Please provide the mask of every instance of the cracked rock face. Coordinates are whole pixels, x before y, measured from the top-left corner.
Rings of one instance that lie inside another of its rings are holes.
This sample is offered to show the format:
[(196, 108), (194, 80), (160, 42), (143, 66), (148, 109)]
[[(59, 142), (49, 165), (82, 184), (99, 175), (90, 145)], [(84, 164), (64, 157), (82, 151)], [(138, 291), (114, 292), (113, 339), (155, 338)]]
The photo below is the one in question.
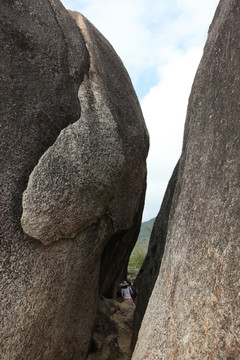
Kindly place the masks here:
[(240, 353), (239, 314), (239, 264), (240, 252), (239, 205), (240, 171), (239, 167), (240, 149), (239, 142), (240, 124), (239, 120), (240, 78), (240, 57), (239, 48), (240, 32), (240, 9), (238, 0), (221, 0), (209, 30), (208, 40), (194, 82), (190, 96), (185, 129), (183, 149), (180, 160), (177, 181), (171, 205), (166, 242), (159, 274), (147, 307), (132, 360), (146, 359), (239, 359)]
[[(4, 50), (0, 60), (1, 77), (1, 113), (0, 174), (2, 189), (0, 201), (1, 251), (3, 262), (3, 276), (1, 280), (2, 307), (3, 315), (1, 339), (3, 360), (16, 359), (85, 359), (87, 353), (95, 316), (98, 289), (113, 289), (111, 282), (115, 282), (124, 270), (121, 251), (111, 277), (109, 273), (114, 266), (108, 262), (116, 248), (121, 250), (121, 240), (126, 253), (130, 252), (135, 242), (140, 224), (146, 184), (146, 158), (148, 150), (148, 135), (137, 98), (123, 64), (111, 46), (92, 24), (80, 14), (67, 12), (58, 0), (46, 0), (40, 3), (27, 0), (5, 2), (1, 8), (0, 39)], [(127, 255), (123, 251), (124, 261)]]

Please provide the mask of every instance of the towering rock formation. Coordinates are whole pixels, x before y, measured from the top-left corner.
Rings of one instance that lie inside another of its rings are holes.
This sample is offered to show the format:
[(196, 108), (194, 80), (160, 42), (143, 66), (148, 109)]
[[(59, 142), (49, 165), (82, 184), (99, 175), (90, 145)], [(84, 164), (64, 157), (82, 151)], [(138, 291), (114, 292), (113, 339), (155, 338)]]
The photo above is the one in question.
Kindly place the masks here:
[(189, 101), (185, 130), (183, 148), (179, 166), (178, 177), (171, 207), (166, 243), (160, 271), (146, 311), (132, 360), (147, 359), (240, 359), (240, 345), (239, 320), (240, 316), (239, 297), (240, 221), (240, 204), (239, 200), (240, 178), (239, 173), (240, 145), (239, 141), (240, 127), (240, 8), (238, 0), (221, 0), (209, 30), (208, 40), (194, 82)]
[[(0, 65), (1, 75), (1, 112), (0, 175), (1, 191), (0, 206), (1, 252), (4, 273), (1, 279), (1, 309), (3, 313), (1, 324), (2, 360), (25, 360), (82, 359), (86, 358), (95, 316), (98, 291), (112, 295), (115, 281), (119, 281), (129, 254), (136, 240), (144, 201), (148, 136), (138, 101), (127, 73), (121, 61), (105, 38), (81, 14), (69, 14), (58, 0), (45, 0), (40, 2), (29, 0), (11, 1), (1, 3), (0, 39), (2, 46)], [(116, 256), (116, 248), (124, 251), (118, 251), (118, 262), (112, 263)]]

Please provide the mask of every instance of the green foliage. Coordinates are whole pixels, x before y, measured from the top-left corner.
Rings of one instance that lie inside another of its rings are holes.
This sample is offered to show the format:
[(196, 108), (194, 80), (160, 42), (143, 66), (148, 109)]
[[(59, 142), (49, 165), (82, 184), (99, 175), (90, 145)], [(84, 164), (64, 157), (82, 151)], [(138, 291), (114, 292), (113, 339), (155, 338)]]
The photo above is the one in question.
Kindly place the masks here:
[(130, 257), (129, 263), (129, 267), (132, 268), (136, 268), (140, 269), (145, 258), (146, 254), (146, 252), (143, 247), (139, 246), (137, 246), (133, 251)]
[(151, 233), (153, 225), (155, 218), (154, 218), (150, 220), (142, 223), (140, 231), (137, 242), (132, 252), (129, 260), (128, 269), (128, 279), (133, 283), (141, 267), (147, 253), (148, 246)]
[(128, 267), (128, 278), (132, 283), (135, 280), (138, 273), (141, 268), (143, 262), (147, 252), (146, 249), (144, 249), (142, 245), (139, 245), (135, 247), (130, 257)]

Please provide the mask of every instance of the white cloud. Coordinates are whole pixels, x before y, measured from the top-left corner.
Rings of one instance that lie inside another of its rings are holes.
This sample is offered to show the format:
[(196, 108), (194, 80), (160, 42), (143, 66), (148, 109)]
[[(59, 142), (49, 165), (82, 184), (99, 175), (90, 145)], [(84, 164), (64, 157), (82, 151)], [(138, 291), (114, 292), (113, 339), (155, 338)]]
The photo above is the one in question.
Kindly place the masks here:
[(148, 89), (138, 91), (139, 87), (144, 88), (145, 84), (142, 80), (144, 74), (146, 79), (146, 73), (151, 73), (153, 78), (155, 70), (161, 64), (165, 64), (169, 62), (175, 54), (176, 49), (181, 48), (186, 51), (191, 47), (202, 46), (206, 38), (208, 27), (218, 0), (110, 0), (61, 0), (66, 7), (83, 13), (111, 43), (121, 58), (129, 73), (137, 92), (145, 95)]

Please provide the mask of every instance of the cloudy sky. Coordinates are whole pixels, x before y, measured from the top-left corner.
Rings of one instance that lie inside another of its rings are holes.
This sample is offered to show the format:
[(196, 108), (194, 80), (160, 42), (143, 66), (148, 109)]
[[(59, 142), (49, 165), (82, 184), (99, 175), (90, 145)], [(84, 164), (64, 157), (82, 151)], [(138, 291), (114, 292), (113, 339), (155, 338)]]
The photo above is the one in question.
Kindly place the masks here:
[(156, 216), (159, 210), (166, 187), (181, 152), (184, 125), (188, 100), (192, 84), (202, 53), (207, 36), (208, 29), (219, 1), (215, 0), (60, 0), (67, 9), (78, 11), (88, 18), (110, 42), (122, 60), (130, 76), (139, 99), (150, 136), (150, 149), (147, 162), (148, 168), (147, 192), (143, 217), (143, 222)]

